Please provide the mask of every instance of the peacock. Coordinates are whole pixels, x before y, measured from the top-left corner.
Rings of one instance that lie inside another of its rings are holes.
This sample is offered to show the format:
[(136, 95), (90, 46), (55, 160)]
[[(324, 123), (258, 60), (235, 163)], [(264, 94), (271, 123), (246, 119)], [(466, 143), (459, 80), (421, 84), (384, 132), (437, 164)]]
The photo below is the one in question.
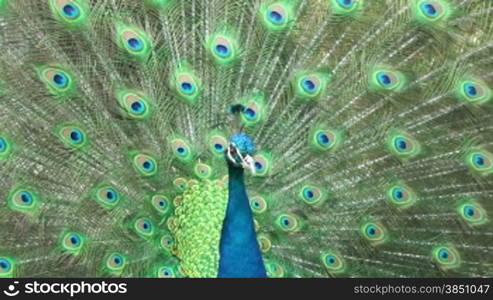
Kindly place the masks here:
[(0, 277), (49, 277), (242, 278), (395, 277), (493, 277), (493, 0), (4, 0), (0, 2)]

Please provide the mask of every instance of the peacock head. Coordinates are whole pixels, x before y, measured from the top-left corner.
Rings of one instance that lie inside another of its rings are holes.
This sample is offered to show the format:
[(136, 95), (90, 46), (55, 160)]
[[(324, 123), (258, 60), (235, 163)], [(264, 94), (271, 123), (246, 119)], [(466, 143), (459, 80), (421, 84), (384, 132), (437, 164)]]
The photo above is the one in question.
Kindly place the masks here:
[(254, 175), (255, 169), (253, 156), (255, 152), (255, 146), (251, 137), (243, 133), (236, 134), (230, 139), (226, 155), (228, 162), (233, 166), (239, 168), (249, 169)]

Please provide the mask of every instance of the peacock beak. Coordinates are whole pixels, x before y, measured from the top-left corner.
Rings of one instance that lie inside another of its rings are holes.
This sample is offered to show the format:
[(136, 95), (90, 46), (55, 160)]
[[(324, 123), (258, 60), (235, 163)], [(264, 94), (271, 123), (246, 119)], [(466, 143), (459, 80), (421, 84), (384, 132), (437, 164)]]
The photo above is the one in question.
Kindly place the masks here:
[(237, 147), (234, 143), (230, 143), (227, 150), (227, 157), (230, 162), (234, 165), (236, 166), (240, 166), (245, 169), (247, 169), (251, 171), (254, 176), (255, 174), (255, 168), (254, 161), (253, 157), (247, 154), (248, 155), (243, 156)]

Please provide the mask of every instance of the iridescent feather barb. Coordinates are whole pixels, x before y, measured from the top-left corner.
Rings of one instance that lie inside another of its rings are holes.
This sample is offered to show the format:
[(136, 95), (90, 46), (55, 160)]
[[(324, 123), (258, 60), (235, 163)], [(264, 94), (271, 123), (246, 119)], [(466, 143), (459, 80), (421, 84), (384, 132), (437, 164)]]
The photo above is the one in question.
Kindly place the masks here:
[(493, 2), (469, 0), (148, 0), (142, 1), (126, 0), (0, 0), (0, 200), (0, 277), (405, 277), (493, 277), (492, 201), (493, 177), (493, 55)]

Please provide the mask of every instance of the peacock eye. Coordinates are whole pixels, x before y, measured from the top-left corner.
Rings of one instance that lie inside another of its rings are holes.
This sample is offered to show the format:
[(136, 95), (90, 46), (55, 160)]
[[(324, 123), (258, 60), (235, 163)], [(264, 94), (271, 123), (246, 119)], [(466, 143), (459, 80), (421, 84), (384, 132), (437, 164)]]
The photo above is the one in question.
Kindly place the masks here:
[(441, 4), (435, 1), (425, 1), (421, 3), (419, 7), (422, 13), (429, 18), (434, 19), (439, 18), (443, 11)]
[(487, 219), (486, 211), (484, 209), (480, 204), (473, 202), (469, 201), (458, 206), (457, 210), (459, 215), (467, 224), (471, 226), (475, 226), (480, 225), (486, 223)]
[(152, 176), (156, 174), (158, 169), (156, 160), (152, 157), (148, 155), (144, 154), (135, 153), (133, 159), (134, 168), (137, 170), (139, 174), (145, 177), (147, 177)]
[(61, 72), (57, 72), (53, 77), (52, 79), (55, 86), (61, 89), (65, 88), (67, 87), (69, 83), (69, 79), (65, 73)]
[(316, 93), (317, 89), (317, 87), (314, 81), (310, 79), (303, 79), (302, 82), (302, 87), (307, 93), (312, 94)]
[(10, 209), (20, 212), (28, 214), (33, 213), (39, 205), (39, 197), (27, 187), (19, 187), (10, 192), (7, 201), (7, 203)]
[(227, 45), (221, 44), (217, 44), (214, 49), (216, 54), (221, 57), (224, 58), (226, 58), (230, 56), (230, 51)]
[(279, 228), (284, 231), (287, 232), (293, 232), (297, 231), (300, 227), (300, 224), (296, 216), (288, 214), (282, 214), (277, 218), (276, 222)]
[(337, 0), (337, 2), (341, 7), (346, 8), (350, 8), (354, 5), (354, 1), (352, 0)]
[(385, 228), (381, 225), (373, 222), (369, 222), (362, 225), (361, 229), (363, 237), (373, 245), (377, 245), (382, 243), (385, 242), (386, 238), (386, 233)]
[(458, 267), (460, 264), (460, 256), (458, 252), (453, 247), (449, 246), (438, 246), (433, 249), (433, 256), (435, 260), (441, 268), (446, 270)]
[(400, 137), (395, 139), (395, 148), (400, 152), (406, 152), (408, 150), (408, 146), (407, 142), (404, 138)]
[(140, 38), (134, 37), (133, 38), (129, 38), (127, 41), (128, 46), (131, 50), (136, 51), (141, 51), (143, 48), (143, 44)]
[(63, 6), (62, 11), (64, 16), (69, 19), (75, 19), (80, 16), (80, 11), (78, 7), (73, 4), (67, 4)]
[(260, 214), (266, 211), (267, 207), (267, 203), (265, 199), (264, 198), (259, 196), (254, 196), (256, 197), (252, 197), (250, 201), (250, 205), (253, 212), (257, 214)]
[(6, 143), (5, 139), (4, 139), (0, 137), (0, 153), (5, 151), (7, 147), (7, 143)]
[(154, 233), (154, 227), (152, 223), (149, 219), (145, 218), (137, 218), (139, 219), (135, 220), (133, 228), (135, 233), (141, 237), (145, 239), (147, 239), (151, 237)]

